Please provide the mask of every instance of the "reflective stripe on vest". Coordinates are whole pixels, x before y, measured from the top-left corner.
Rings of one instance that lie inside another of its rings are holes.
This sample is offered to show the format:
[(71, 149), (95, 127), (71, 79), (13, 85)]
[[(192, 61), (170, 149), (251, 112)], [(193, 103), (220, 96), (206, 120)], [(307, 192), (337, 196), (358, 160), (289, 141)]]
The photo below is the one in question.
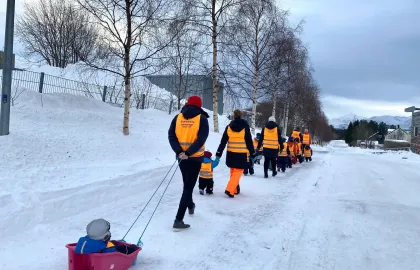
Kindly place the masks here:
[(271, 149), (277, 149), (279, 148), (278, 135), (278, 131), (277, 127), (273, 129), (271, 129), (265, 128), (264, 131), (264, 141), (263, 139), (264, 148)]
[(227, 151), (235, 153), (248, 153), (248, 150), (245, 141), (245, 129), (243, 129), (239, 132), (233, 132), (229, 125), (227, 132), (229, 140), (228, 139)]
[(307, 150), (308, 149), (304, 149), (304, 156), (307, 157), (311, 157), (311, 149)]
[(307, 146), (310, 142), (310, 135), (308, 134), (304, 134), (303, 137), (303, 144), (307, 144)]
[[(183, 114), (181, 112), (177, 118), (175, 132), (177, 138), (183, 151), (186, 151), (197, 139), (200, 126), (200, 121), (201, 115), (197, 115), (196, 117), (189, 119), (184, 118)], [(198, 151), (189, 157), (200, 157), (204, 155), (205, 146), (203, 145)]]
[(287, 143), (283, 143), (283, 147), (284, 147), (282, 151), (279, 151), (279, 152), (278, 156), (283, 157), (284, 157), (288, 156), (287, 151), (288, 146)]
[(212, 163), (210, 162), (208, 163), (202, 163), (201, 167), (200, 174), (199, 174), (201, 178), (210, 179), (214, 178), (213, 177)]
[(294, 152), (296, 145), (297, 144), (291, 144), (293, 145), (289, 145), (290, 155), (291, 153), (292, 157), (295, 157), (295, 150)]

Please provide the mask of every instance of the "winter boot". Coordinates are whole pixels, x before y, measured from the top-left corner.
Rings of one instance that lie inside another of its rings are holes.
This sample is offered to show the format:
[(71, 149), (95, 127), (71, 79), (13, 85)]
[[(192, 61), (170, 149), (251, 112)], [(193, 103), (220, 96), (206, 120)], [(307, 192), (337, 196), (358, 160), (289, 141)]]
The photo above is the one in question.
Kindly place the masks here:
[(268, 178), (268, 172), (266, 170), (264, 173), (264, 178)]
[(194, 213), (195, 208), (195, 204), (193, 204), (193, 207), (189, 208), (188, 209), (189, 215), (193, 215)]
[(244, 173), (244, 176), (248, 176), (248, 173)]
[(213, 194), (213, 189), (206, 189), (206, 194), (211, 195)]
[(199, 192), (201, 195), (204, 195), (204, 190), (202, 189), (200, 189)]
[(225, 194), (230, 198), (234, 198), (234, 195), (230, 194), (230, 192), (226, 190), (225, 189)]
[(241, 194), (240, 193), (240, 186), (238, 185), (236, 189), (235, 195)]
[(179, 231), (184, 230), (190, 228), (190, 225), (189, 224), (185, 224), (182, 220), (179, 220), (175, 219), (173, 226), (173, 230), (175, 231)]
[(277, 171), (274, 170), (272, 174), (273, 178), (274, 177), (277, 175)]

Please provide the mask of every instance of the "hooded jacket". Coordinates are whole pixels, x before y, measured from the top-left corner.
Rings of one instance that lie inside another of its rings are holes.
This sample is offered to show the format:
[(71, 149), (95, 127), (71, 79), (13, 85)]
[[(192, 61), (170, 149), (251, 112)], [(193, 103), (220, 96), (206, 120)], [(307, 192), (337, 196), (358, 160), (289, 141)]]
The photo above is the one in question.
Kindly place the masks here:
[[(186, 156), (190, 156), (197, 152), (205, 143), (208, 137), (209, 133), (209, 126), (208, 121), (209, 115), (202, 109), (198, 107), (191, 105), (187, 105), (182, 108), (181, 112), (186, 119), (190, 119), (196, 117), (197, 115), (201, 115), (200, 120), (200, 127), (198, 133), (197, 139), (185, 152)], [(183, 152), (175, 132), (178, 115), (172, 120), (170, 127), (168, 131), (168, 136), (169, 142), (173, 151), (175, 152), (176, 156)], [(189, 159), (198, 161), (202, 162), (204, 157), (194, 157)]]
[[(250, 127), (246, 121), (242, 119), (235, 119), (226, 127), (221, 140), (220, 144), (216, 153), (216, 156), (220, 158), (221, 157), (226, 146), (229, 140), (228, 131), (229, 126), (233, 132), (239, 132), (245, 129), (245, 143), (250, 155), (253, 156), (255, 153), (252, 136), (250, 131)], [(244, 169), (248, 167), (248, 158), (246, 153), (236, 153), (227, 151), (226, 158), (226, 165), (230, 168)]]
[[(277, 128), (278, 134), (278, 139), (280, 150), (284, 149), (283, 148), (283, 144), (282, 140), (281, 131), (279, 127), (275, 122), (271, 121), (270, 121), (266, 124), (265, 128), (272, 130), (272, 129)], [(265, 157), (267, 157), (276, 158), (278, 154), (278, 150), (274, 149), (271, 149), (263, 148), (263, 153)], [(263, 129), (259, 140), (258, 147), (256, 148), (260, 149), (263, 143), (264, 139), (264, 129)]]

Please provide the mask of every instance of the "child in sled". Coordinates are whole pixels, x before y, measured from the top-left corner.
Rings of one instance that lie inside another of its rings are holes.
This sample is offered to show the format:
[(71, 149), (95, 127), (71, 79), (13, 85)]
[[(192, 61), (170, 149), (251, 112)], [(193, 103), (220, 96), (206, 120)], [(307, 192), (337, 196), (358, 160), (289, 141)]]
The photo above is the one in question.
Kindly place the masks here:
[(305, 145), (304, 150), (304, 155), (306, 162), (311, 161), (312, 161), (312, 155), (313, 153), (311, 147), (309, 145)]
[(302, 151), (302, 143), (301, 145), (300, 140), (299, 138), (295, 138), (296, 146), (297, 150), (296, 154), (297, 160), (300, 162), (298, 163), (303, 163), (304, 159)]
[(87, 225), (86, 229), (87, 235), (80, 238), (76, 246), (75, 251), (76, 253), (81, 254), (101, 253), (120, 252), (126, 254), (131, 254), (139, 248), (135, 245), (131, 245), (127, 246), (123, 245), (119, 245), (118, 242), (111, 240), (110, 223), (103, 219), (97, 219), (92, 221)]
[(212, 153), (208, 151), (204, 151), (204, 160), (201, 166), (201, 168), (199, 176), (199, 193), (204, 196), (204, 189), (206, 189), (206, 194), (210, 194), (209, 195), (213, 194), (213, 188), (214, 184), (213, 175), (213, 169), (217, 167), (219, 163), (219, 159), (217, 158), (214, 160), (211, 159), (212, 155)]

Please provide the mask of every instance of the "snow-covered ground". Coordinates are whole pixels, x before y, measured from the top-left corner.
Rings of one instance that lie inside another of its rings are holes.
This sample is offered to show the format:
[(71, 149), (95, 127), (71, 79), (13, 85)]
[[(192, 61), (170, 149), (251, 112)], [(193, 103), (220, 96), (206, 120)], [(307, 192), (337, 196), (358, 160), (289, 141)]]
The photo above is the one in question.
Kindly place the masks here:
[[(420, 157), (413, 154), (389, 153), (378, 155), (371, 151), (347, 147), (344, 142), (333, 142), (327, 147), (314, 147), (313, 162), (298, 165), (275, 178), (264, 179), (261, 166), (256, 164), (256, 175), (242, 178), (240, 195), (231, 200), (222, 194), (230, 174), (223, 161), (215, 171), (215, 195), (201, 196), (195, 191), (196, 215), (184, 219), (193, 226), (186, 232), (174, 233), (171, 229), (182, 189), (181, 175), (177, 172), (152, 221), (143, 238), (144, 248), (134, 269), (365, 269), (420, 269), (420, 173), (418, 169)], [(118, 239), (122, 237), (160, 182), (175, 159), (167, 140), (167, 132), (172, 116), (156, 110), (131, 111), (131, 136), (125, 137), (121, 135), (122, 110), (92, 99), (63, 95), (43, 95), (42, 104), (39, 93), (25, 92), (19, 97), (19, 105), (12, 107), (11, 134), (0, 138), (1, 153), (0, 198), (0, 233), (5, 244), (0, 247), (0, 269), (14, 270), (67, 269), (67, 251), (64, 246), (85, 234), (85, 226), (93, 219), (102, 217), (110, 220), (113, 238)], [(159, 199), (157, 196), (126, 239), (130, 242), (136, 242)], [(214, 152), (220, 140), (220, 135), (211, 133), (206, 148)], [(224, 118), (220, 121), (223, 128), (229, 121)]]

